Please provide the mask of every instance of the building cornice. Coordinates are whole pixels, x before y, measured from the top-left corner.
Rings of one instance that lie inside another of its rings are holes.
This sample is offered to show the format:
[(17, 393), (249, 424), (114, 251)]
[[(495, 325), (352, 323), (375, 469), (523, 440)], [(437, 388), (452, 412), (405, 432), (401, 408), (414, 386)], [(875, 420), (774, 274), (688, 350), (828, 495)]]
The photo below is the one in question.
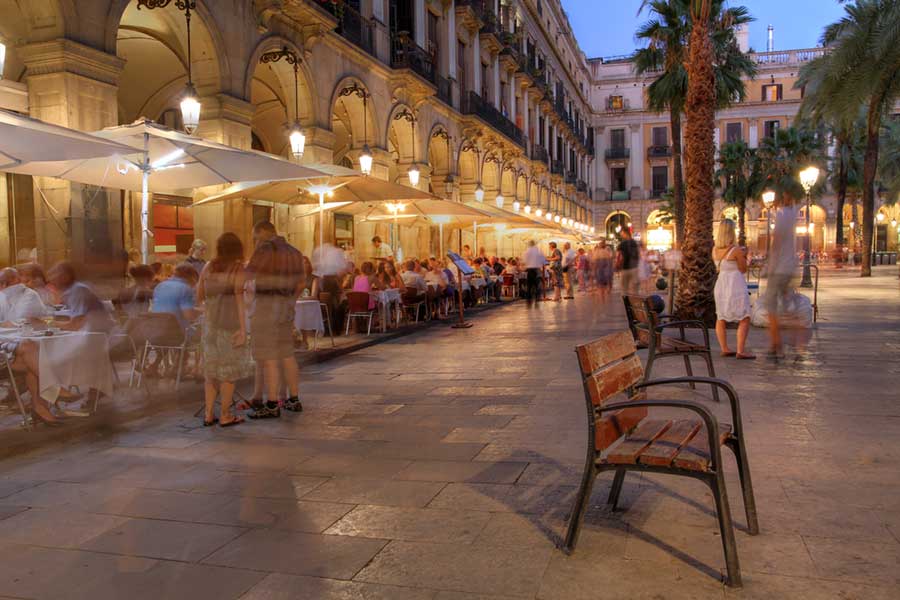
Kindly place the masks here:
[(64, 38), (29, 44), (17, 48), (26, 66), (26, 77), (60, 73), (70, 73), (114, 86), (118, 85), (119, 77), (127, 61), (119, 57)]

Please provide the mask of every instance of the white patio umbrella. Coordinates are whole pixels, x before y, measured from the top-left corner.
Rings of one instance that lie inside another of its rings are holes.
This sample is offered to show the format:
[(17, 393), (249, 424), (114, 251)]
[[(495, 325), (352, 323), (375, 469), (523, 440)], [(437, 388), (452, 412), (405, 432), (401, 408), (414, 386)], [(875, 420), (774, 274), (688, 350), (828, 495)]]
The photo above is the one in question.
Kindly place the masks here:
[(309, 166), (318, 174), (301, 178), (261, 181), (246, 181), (230, 187), (220, 193), (197, 202), (194, 206), (210, 203), (241, 199), (263, 200), (286, 205), (313, 204), (318, 200), (319, 210), (319, 246), (323, 246), (324, 217), (326, 198), (333, 203), (348, 202), (370, 204), (427, 200), (435, 198), (432, 194), (415, 188), (363, 175), (356, 171), (335, 165), (317, 164)]
[(57, 161), (92, 158), (134, 155), (136, 151), (129, 146), (97, 137), (91, 134), (49, 123), (12, 112), (0, 110), (0, 171), (9, 170), (31, 161)]
[(95, 133), (99, 138), (131, 146), (140, 158), (136, 161), (124, 157), (79, 159), (55, 162), (42, 161), (24, 164), (9, 170), (32, 175), (53, 177), (87, 184), (142, 192), (142, 260), (149, 261), (149, 192), (190, 195), (195, 188), (261, 178), (276, 179), (322, 177), (323, 173), (262, 152), (235, 148), (175, 131), (145, 119), (140, 119), (132, 124), (104, 129)]

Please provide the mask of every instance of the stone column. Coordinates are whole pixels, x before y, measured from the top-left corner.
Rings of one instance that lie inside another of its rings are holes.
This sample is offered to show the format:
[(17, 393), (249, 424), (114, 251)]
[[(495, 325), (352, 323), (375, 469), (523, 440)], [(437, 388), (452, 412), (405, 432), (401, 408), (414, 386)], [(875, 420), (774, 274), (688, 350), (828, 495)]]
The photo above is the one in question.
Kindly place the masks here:
[(420, 48), (424, 48), (425, 46), (426, 13), (425, 0), (414, 0), (414, 38), (415, 42)]
[(501, 83), (499, 60), (499, 54), (492, 54), (491, 58), (492, 58), (491, 70), (492, 76), (492, 88), (491, 92), (493, 97), (492, 101), (495, 107), (499, 110), (501, 110), (501, 89), (500, 81)]
[[(80, 130), (93, 131), (118, 124), (118, 78), (126, 62), (120, 58), (67, 39), (58, 39), (21, 46), (18, 50), (26, 66), (25, 81), (28, 87), (30, 115), (42, 120)], [(48, 178), (34, 178), (35, 230), (39, 261), (46, 265), (68, 258), (85, 265), (90, 276), (116, 275), (112, 258), (121, 256), (123, 248), (120, 191), (95, 188)]]
[(516, 93), (516, 87), (513, 72), (508, 72), (507, 86), (508, 88), (508, 102), (509, 118), (512, 123), (516, 123), (517, 112)]
[(530, 93), (528, 88), (523, 88), (523, 132), (526, 137), (526, 146), (525, 151), (527, 156), (530, 158), (530, 149), (535, 140), (531, 139), (532, 135), (530, 132), (530, 121), (529, 98)]
[(638, 200), (644, 185), (644, 166), (646, 163), (643, 146), (642, 128), (640, 124), (630, 124), (631, 138), (631, 145), (629, 166), (630, 168), (630, 180), (632, 195), (632, 200)]
[(752, 119), (748, 121), (749, 133), (748, 137), (749, 139), (748, 144), (750, 148), (757, 148), (759, 144), (758, 120)]
[[(254, 110), (253, 105), (238, 98), (223, 93), (212, 96), (201, 98), (202, 106), (201, 119), (196, 135), (200, 137), (242, 149), (250, 149), (252, 144), (251, 123)], [(212, 246), (221, 234), (227, 231), (235, 233), (240, 237), (246, 248), (252, 248), (252, 204), (243, 202), (233, 202), (209, 204), (194, 209), (194, 227), (195, 237), (202, 239)], [(218, 191), (222, 185), (211, 189), (206, 187), (195, 195), (195, 201)]]

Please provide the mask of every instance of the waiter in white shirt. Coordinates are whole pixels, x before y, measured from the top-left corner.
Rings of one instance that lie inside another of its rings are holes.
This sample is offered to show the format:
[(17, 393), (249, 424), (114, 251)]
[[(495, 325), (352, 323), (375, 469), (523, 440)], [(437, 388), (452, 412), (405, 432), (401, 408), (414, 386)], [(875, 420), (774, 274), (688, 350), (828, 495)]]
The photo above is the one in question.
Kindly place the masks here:
[(21, 281), (18, 271), (13, 268), (5, 268), (0, 271), (0, 324), (7, 326), (12, 326), (18, 321), (24, 319), (36, 319), (48, 315), (48, 310), (41, 300), (38, 293), (24, 285)]
[(539, 287), (538, 287), (543, 267), (547, 265), (547, 261), (545, 257), (533, 240), (528, 242), (528, 247), (523, 256), (522, 263), (526, 270), (527, 278), (527, 295), (529, 306), (538, 299)]
[(377, 261), (384, 261), (394, 258), (394, 251), (388, 244), (383, 243), (380, 237), (376, 235), (372, 238), (372, 242), (375, 249), (374, 256), (373, 258)]

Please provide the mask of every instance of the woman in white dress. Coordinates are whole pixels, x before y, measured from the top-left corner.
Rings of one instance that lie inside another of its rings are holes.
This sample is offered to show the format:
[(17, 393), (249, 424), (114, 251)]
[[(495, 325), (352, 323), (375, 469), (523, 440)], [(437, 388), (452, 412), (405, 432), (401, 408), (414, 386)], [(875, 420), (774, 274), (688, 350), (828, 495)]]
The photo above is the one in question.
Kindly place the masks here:
[[(747, 270), (747, 257), (744, 249), (737, 245), (734, 221), (723, 219), (720, 223), (713, 256), (717, 266), (718, 276), (714, 291), (717, 317), (716, 334), (721, 348), (722, 356), (735, 356), (740, 359), (756, 359), (755, 355), (746, 352), (745, 345), (749, 329), (751, 309), (745, 274)], [(728, 322), (738, 322), (737, 341), (737, 352), (731, 351), (728, 345), (726, 330)]]

